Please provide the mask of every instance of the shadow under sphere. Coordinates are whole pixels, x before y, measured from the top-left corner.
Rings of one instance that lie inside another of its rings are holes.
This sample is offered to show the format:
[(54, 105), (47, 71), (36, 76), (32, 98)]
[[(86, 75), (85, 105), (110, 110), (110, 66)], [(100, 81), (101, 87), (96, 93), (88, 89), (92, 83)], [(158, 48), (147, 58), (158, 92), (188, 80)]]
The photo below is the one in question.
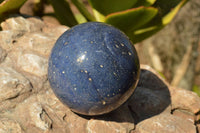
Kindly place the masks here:
[(171, 98), (168, 86), (163, 81), (160, 77), (155, 74), (150, 68), (145, 68), (145, 66), (143, 66), (141, 70), (140, 79), (136, 89), (130, 98), (122, 105), (117, 109), (107, 114), (99, 116), (87, 116), (79, 115), (87, 119), (98, 119), (107, 121), (124, 122), (128, 122), (136, 124), (143, 120), (144, 120), (159, 114), (166, 110), (167, 108), (171, 103)]

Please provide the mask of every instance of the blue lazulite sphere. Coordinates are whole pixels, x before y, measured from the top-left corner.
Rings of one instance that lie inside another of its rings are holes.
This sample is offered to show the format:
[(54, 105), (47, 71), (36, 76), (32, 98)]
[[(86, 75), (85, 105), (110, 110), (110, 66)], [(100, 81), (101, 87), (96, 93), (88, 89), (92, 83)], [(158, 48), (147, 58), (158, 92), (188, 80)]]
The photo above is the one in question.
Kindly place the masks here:
[(125, 102), (132, 94), (137, 84), (139, 77), (140, 69), (139, 60), (136, 51), (131, 42), (126, 35), (119, 30), (109, 25), (103, 23), (95, 22), (90, 22), (82, 24), (73, 27), (62, 34), (55, 44), (53, 48), (49, 59), (48, 76), (50, 84), (56, 96), (66, 105), (73, 111), (80, 114), (89, 115), (98, 115), (102, 114), (107, 113), (115, 109)]

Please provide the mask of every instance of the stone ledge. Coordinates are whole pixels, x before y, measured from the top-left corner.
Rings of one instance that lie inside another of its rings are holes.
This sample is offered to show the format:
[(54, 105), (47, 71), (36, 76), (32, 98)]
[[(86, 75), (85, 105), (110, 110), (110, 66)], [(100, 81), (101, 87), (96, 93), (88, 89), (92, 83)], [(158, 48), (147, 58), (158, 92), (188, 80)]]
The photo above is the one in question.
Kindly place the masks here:
[(179, 88), (174, 88), (169, 85), (152, 69), (148, 66), (142, 65), (142, 69), (139, 83), (134, 93), (127, 102), (114, 111), (106, 115), (89, 117), (87, 116), (81, 116), (74, 113), (60, 102), (53, 93), (49, 85), (47, 77), (47, 69), (48, 57), (52, 47), (58, 37), (68, 28), (64, 26), (53, 25), (44, 23), (43, 21), (37, 18), (24, 18), (20, 16), (16, 17), (10, 18), (1, 24), (3, 31), (0, 32), (0, 93), (0, 130), (6, 132), (11, 131), (21, 133), (30, 133), (34, 132), (41, 133), (45, 132), (56, 133), (58, 132), (63, 133), (90, 133), (94, 132), (99, 133), (130, 133), (148, 133), (154, 131), (165, 133), (180, 133), (185, 132), (192, 133), (196, 133), (200, 126), (200, 99), (195, 93)]

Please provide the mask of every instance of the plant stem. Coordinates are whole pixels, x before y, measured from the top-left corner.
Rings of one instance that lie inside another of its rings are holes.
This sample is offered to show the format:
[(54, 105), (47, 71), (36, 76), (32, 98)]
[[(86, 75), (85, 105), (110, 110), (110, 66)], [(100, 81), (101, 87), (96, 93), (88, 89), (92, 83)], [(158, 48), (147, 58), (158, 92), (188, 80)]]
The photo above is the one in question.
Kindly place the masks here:
[(89, 21), (95, 21), (96, 20), (94, 16), (89, 12), (81, 0), (71, 0), (72, 2), (77, 8), (80, 12), (80, 14), (81, 12), (83, 16)]
[(71, 27), (78, 24), (78, 23), (75, 18), (73, 12), (71, 10), (69, 3), (65, 0), (58, 0), (60, 1), (53, 0), (49, 0), (54, 9), (56, 15), (61, 24), (63, 24)]
[(105, 16), (100, 13), (95, 9), (93, 9), (94, 15), (97, 21), (102, 22), (106, 21), (105, 20)]

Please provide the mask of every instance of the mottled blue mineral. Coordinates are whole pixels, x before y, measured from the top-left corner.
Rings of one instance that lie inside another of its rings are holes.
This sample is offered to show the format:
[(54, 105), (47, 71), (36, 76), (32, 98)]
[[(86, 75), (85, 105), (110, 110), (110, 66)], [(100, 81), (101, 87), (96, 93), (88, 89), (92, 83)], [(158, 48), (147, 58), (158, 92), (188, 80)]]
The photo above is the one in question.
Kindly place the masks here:
[(48, 76), (50, 84), (56, 96), (66, 105), (73, 111), (80, 114), (89, 115), (98, 115), (102, 114), (107, 113), (115, 109), (125, 102), (132, 94), (137, 84), (139, 77), (140, 69), (139, 60), (136, 51), (128, 37), (123, 33), (119, 30), (109, 25), (103, 23), (95, 22), (90, 22), (82, 24), (73, 27), (62, 34), (55, 44), (53, 48), (49, 59)]

